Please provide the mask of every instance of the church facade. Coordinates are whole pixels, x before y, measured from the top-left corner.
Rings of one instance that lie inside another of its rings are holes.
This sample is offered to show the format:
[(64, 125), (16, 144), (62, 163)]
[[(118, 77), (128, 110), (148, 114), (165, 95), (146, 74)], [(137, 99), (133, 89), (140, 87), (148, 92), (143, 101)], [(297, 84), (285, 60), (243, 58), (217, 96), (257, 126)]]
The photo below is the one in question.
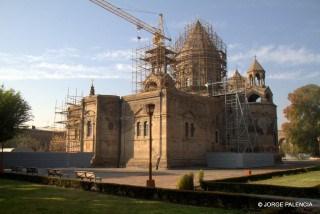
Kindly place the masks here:
[[(226, 71), (226, 51), (220, 38), (201, 22), (197, 21), (189, 27), (188, 31), (175, 50), (173, 58), (164, 61), (170, 61), (173, 72), (169, 74), (160, 70), (153, 70), (149, 72), (143, 81), (141, 90), (137, 93), (121, 97), (112, 95), (96, 95), (92, 86), (89, 96), (84, 97), (78, 105), (72, 105), (68, 107), (66, 134), (67, 152), (93, 152), (92, 166), (119, 167), (147, 167), (149, 156), (149, 117), (146, 110), (146, 105), (154, 103), (155, 109), (152, 118), (152, 161), (154, 166), (164, 168), (207, 165), (206, 154), (214, 152), (234, 152), (238, 153), (257, 152), (269, 152), (277, 154), (277, 123), (276, 106), (273, 102), (271, 89), (265, 84), (265, 70), (255, 58), (244, 77), (237, 70), (231, 77), (227, 78)], [(147, 52), (151, 54), (163, 49), (164, 59), (166, 59), (166, 52), (173, 53), (161, 46)], [(152, 68), (156, 67), (149, 56), (149, 62)]]

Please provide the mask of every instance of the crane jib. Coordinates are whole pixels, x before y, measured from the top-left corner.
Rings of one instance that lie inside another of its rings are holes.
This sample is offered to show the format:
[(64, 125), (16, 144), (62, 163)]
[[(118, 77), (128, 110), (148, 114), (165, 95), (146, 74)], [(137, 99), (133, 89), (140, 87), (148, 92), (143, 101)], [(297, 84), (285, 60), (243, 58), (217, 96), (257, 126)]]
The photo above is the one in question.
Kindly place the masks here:
[[(103, 8), (112, 13), (120, 17), (133, 24), (137, 27), (138, 30), (143, 29), (148, 32), (154, 35), (167, 40), (171, 42), (171, 38), (166, 37), (163, 33), (163, 31), (159, 28), (154, 27), (148, 24), (132, 15), (119, 8), (104, 0), (89, 0), (92, 2)], [(163, 14), (159, 15), (162, 16), (162, 15)]]

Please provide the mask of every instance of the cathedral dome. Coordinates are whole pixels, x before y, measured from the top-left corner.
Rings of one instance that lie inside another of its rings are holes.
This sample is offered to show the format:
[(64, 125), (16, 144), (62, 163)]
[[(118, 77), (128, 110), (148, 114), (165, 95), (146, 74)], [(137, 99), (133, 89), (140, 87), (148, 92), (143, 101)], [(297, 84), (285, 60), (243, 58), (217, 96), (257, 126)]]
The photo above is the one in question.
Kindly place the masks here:
[(198, 50), (196, 51), (202, 50), (206, 50), (206, 51), (215, 49), (211, 38), (209, 34), (205, 28), (200, 22), (199, 19), (190, 29), (182, 48), (180, 52), (188, 51), (193, 50), (193, 51)]
[(223, 42), (213, 30), (211, 24), (201, 23), (198, 19), (195, 23), (186, 26), (185, 31), (179, 38), (176, 43), (176, 54), (175, 60), (174, 75), (176, 82), (176, 88), (192, 93), (206, 94), (208, 90), (206, 86), (209, 83), (220, 82), (222, 77), (224, 77), (226, 73), (226, 48)]

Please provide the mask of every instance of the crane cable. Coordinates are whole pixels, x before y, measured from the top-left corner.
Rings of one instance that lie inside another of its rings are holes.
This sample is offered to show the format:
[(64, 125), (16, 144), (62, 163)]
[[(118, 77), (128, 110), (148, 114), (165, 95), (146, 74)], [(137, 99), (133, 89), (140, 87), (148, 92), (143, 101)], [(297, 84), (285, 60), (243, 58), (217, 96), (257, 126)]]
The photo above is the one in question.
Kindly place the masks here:
[(159, 13), (153, 11), (149, 11), (143, 10), (134, 9), (122, 8), (118, 7), (116, 8), (124, 11), (128, 11), (140, 13), (144, 13), (148, 14), (159, 15)]
[[(158, 15), (161, 14), (153, 11), (142, 10), (138, 9), (131, 9), (127, 8), (117, 7), (117, 9), (125, 11), (129, 11), (133, 12), (149, 14)], [(140, 42), (142, 38), (140, 35), (140, 33), (141, 27), (137, 26), (137, 41)], [(166, 31), (162, 33), (164, 33), (167, 32), (169, 37), (170, 37), (170, 34), (167, 26), (165, 20), (163, 23), (164, 27), (164, 31)]]

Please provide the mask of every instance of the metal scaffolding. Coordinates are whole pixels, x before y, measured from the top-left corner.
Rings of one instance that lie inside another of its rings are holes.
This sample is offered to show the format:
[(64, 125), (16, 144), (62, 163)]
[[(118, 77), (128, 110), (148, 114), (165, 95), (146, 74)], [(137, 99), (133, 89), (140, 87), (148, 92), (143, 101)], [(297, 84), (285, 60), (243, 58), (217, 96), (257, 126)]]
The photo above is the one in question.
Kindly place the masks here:
[(132, 89), (133, 93), (138, 93), (143, 91), (143, 83), (146, 78), (152, 73), (172, 73), (171, 69), (172, 69), (169, 65), (173, 64), (173, 60), (175, 53), (169, 46), (161, 45), (152, 45), (150, 44), (140, 48), (137, 48), (134, 54), (133, 60), (133, 64), (134, 68), (132, 71)]
[(176, 60), (174, 72), (172, 74), (176, 81), (176, 87), (184, 91), (203, 94), (207, 92), (206, 83), (211, 82), (220, 82), (226, 76), (227, 68), (227, 51), (226, 46), (222, 40), (213, 29), (211, 25), (202, 21), (197, 21), (186, 26), (184, 32), (179, 37), (175, 44)]
[(225, 132), (224, 150), (230, 152), (236, 152), (240, 153), (247, 152), (254, 152), (256, 146), (257, 138), (257, 133), (254, 122), (252, 118), (251, 113), (246, 95), (246, 90), (245, 83), (233, 82), (233, 80), (231, 79), (224, 78), (222, 82), (209, 83), (207, 84), (208, 90), (212, 91), (207, 93), (213, 96), (219, 97), (224, 96)]
[(75, 95), (70, 95), (68, 89), (68, 93), (66, 97), (64, 102), (59, 106), (55, 105), (55, 120), (54, 118), (55, 127), (59, 127), (56, 136), (60, 131), (60, 136), (62, 129), (64, 132), (64, 140), (66, 152), (81, 152), (81, 133), (80, 129), (81, 123), (81, 107), (83, 96), (77, 95), (77, 90)]

